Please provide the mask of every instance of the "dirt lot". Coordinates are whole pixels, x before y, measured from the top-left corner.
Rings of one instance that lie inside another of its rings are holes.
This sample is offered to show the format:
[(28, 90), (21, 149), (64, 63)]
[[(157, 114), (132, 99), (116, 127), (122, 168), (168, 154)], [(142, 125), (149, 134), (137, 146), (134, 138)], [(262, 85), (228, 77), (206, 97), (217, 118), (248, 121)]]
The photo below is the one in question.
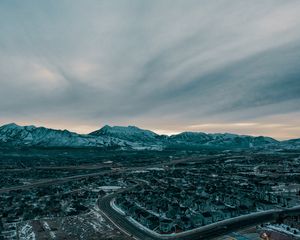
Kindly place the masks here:
[(17, 234), (20, 240), (29, 240), (33, 239), (46, 240), (51, 239), (64, 240), (84, 240), (88, 239), (91, 240), (95, 239), (99, 240), (104, 239), (125, 240), (130, 238), (125, 235), (106, 222), (106, 221), (96, 210), (92, 210), (88, 213), (76, 216), (62, 218), (58, 218), (53, 220), (35, 220), (26, 222), (19, 225), (17, 229)]

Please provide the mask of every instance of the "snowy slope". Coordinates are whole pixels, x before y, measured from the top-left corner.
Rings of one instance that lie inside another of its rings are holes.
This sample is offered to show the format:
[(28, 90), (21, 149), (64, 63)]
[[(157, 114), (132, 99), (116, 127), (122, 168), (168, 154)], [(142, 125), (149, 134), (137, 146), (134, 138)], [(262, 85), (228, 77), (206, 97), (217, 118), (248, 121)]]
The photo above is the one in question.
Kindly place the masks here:
[(291, 149), (300, 149), (300, 139), (290, 139), (292, 140), (283, 141), (282, 140), (281, 145), (283, 148), (289, 149), (293, 150)]
[(138, 128), (139, 127), (131, 126), (126, 127), (122, 126), (116, 126), (110, 127), (112, 126), (105, 125), (104, 127), (100, 129), (89, 134), (91, 136), (103, 137), (104, 138), (109, 137), (123, 140), (131, 144), (129, 144), (131, 148), (139, 150), (147, 150), (145, 149), (154, 150), (162, 150), (164, 146), (164, 143), (160, 140), (162, 140), (164, 136), (161, 136), (151, 131)]
[(159, 139), (159, 135), (153, 132), (148, 130), (144, 130), (134, 126), (122, 127), (124, 126), (116, 126), (110, 127), (112, 126), (105, 125), (104, 127), (99, 130), (93, 132), (88, 135), (97, 136), (106, 136), (113, 137), (133, 142), (155, 142)]
[(267, 137), (257, 137), (240, 135), (227, 133), (221, 134), (209, 134), (198, 132), (200, 133), (194, 132), (184, 132), (179, 134), (170, 136), (169, 139), (174, 142), (178, 144), (188, 144), (209, 146), (226, 147), (240, 147), (244, 148), (253, 147), (263, 146), (271, 144), (276, 144), (279, 142), (274, 139)]
[(126, 144), (118, 139), (96, 137), (98, 138), (87, 135), (82, 135), (64, 130), (58, 130), (50, 129), (42, 127), (28, 126), (20, 126), (13, 123), (0, 127), (0, 142), (5, 143), (9, 145), (20, 146), (31, 146), (54, 147), (102, 147), (118, 145), (122, 146)]
[(229, 149), (234, 148), (271, 147), (300, 148), (300, 140), (296, 139), (282, 142), (279, 142), (271, 138), (262, 136), (258, 137), (249, 136), (226, 133), (222, 134), (209, 134), (198, 132), (185, 132), (175, 135), (170, 136), (160, 135), (148, 130), (144, 130), (133, 126), (124, 127), (118, 126), (112, 127), (107, 125), (100, 129), (89, 134), (79, 134), (65, 130), (55, 130), (42, 127), (28, 126), (20, 126), (13, 123), (0, 127), (0, 144), (15, 146), (30, 146), (53, 147), (112, 147), (122, 149), (140, 149), (161, 150), (171, 146), (190, 147), (220, 147)]

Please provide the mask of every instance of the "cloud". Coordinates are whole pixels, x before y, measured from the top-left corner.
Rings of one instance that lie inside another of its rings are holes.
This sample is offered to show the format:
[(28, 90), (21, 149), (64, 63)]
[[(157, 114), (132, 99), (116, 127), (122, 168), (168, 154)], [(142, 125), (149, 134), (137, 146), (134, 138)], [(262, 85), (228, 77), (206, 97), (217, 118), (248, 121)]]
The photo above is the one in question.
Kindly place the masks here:
[[(189, 126), (201, 123), (210, 124), (217, 121), (227, 127), (228, 131), (235, 130), (230, 123), (251, 123), (263, 118), (270, 118), (268, 124), (272, 124), (272, 116), (283, 114), (293, 116), (299, 112), (300, 72), (298, 65), (300, 58), (299, 42), (300, 38), (300, 2), (295, 0), (283, 1), (260, 0), (250, 2), (238, 1), (151, 1), (77, 1), (63, 0), (58, 2), (33, 0), (25, 1), (5, 0), (0, 2), (0, 122), (15, 121), (68, 126), (78, 129), (82, 126), (99, 126), (104, 123), (115, 124), (135, 124), (156, 129), (168, 128), (167, 123), (175, 129), (185, 129)], [(290, 129), (285, 128), (287, 134), (300, 122), (295, 122)]]

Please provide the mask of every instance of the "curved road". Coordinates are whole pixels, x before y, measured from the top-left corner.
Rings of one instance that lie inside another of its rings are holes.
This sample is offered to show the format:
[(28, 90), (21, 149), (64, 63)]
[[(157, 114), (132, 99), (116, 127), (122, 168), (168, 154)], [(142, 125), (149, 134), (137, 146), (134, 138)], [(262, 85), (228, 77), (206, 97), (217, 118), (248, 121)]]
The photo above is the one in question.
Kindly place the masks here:
[(105, 217), (122, 231), (128, 235), (134, 237), (135, 239), (148, 240), (157, 240), (162, 239), (177, 240), (182, 239), (180, 240), (212, 239), (216, 237), (224, 235), (231, 232), (254, 226), (271, 221), (277, 219), (281, 216), (293, 213), (300, 214), (300, 207), (297, 207), (285, 210), (273, 210), (255, 213), (250, 214), (238, 217), (225, 220), (205, 226), (199, 228), (184, 232), (174, 235), (156, 235), (150, 232), (146, 231), (129, 221), (126, 216), (116, 211), (111, 207), (111, 203), (115, 197), (116, 197), (117, 193), (115, 193), (98, 200), (98, 206), (101, 212)]

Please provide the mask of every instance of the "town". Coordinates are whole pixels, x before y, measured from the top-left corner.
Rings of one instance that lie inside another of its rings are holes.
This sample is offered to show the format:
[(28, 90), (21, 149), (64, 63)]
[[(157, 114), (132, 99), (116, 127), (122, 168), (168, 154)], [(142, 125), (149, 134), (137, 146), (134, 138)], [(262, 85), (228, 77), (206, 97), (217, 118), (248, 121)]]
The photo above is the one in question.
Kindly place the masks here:
[(148, 228), (161, 233), (168, 233), (184, 231), (226, 219), (254, 212), (295, 206), (300, 204), (300, 197), (299, 193), (300, 187), (298, 167), (300, 159), (294, 159), (288, 163), (288, 159), (279, 155), (252, 155), (246, 157), (240, 156), (229, 156), (225, 154), (222, 156), (210, 157), (205, 160), (191, 161), (171, 166), (167, 168), (149, 169), (140, 173), (133, 173), (130, 177), (134, 179), (143, 179), (146, 183), (121, 194), (116, 201), (116, 205), (126, 212), (136, 220)]
[[(64, 166), (58, 164), (57, 168), (51, 166), (52, 170), (43, 179), (43, 174), (32, 176), (32, 171), (44, 172), (43, 166), (29, 171), (20, 171), (15, 167), (10, 169), (6, 178), (15, 180), (9, 186), (9, 180), (0, 190), (0, 232), (3, 239), (21, 239), (29, 225), (37, 222), (46, 220), (54, 222), (76, 218), (91, 219), (91, 212), (101, 216), (102, 222), (107, 227), (114, 228), (99, 209), (98, 202), (107, 196), (114, 195), (111, 204), (114, 210), (121, 212), (137, 226), (158, 234), (164, 235), (181, 233), (232, 218), (274, 209), (285, 209), (300, 205), (300, 171), (299, 167), (300, 160), (299, 153), (295, 152), (253, 151), (246, 150), (232, 151), (195, 151), (145, 152), (128, 153), (132, 158), (132, 162), (125, 159), (126, 153), (111, 155), (107, 152), (95, 160), (91, 157), (88, 163), (77, 161), (76, 165)], [(262, 231), (275, 231), (274, 226), (283, 226), (295, 236), (299, 236), (299, 218), (295, 216), (289, 216), (256, 229), (258, 235)], [(64, 236), (65, 230), (56, 227), (51, 230), (44, 227), (34, 233), (38, 235), (55, 232), (56, 236)], [(92, 235), (99, 237), (99, 229)], [(57, 161), (51, 159), (53, 166)], [(126, 239), (120, 231), (121, 238)], [(284, 227), (276, 227), (277, 231)], [(21, 185), (15, 184), (17, 180)]]

